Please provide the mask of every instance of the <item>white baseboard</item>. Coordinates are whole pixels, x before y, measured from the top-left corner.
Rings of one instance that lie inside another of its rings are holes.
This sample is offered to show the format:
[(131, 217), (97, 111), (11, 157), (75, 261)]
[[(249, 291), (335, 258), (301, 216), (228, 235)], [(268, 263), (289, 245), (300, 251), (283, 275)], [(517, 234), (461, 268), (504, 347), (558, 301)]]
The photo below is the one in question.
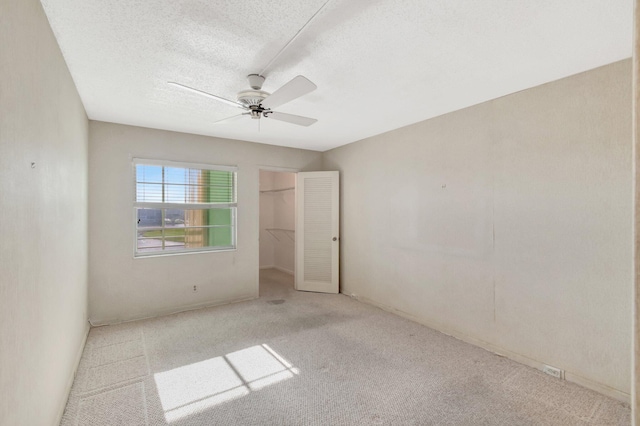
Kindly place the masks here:
[(294, 275), (294, 271), (289, 270), (281, 267), (276, 266), (272, 267), (277, 270), (290, 275)]
[[(358, 295), (357, 300), (377, 307), (389, 312), (413, 321), (450, 336), (471, 344), (530, 367), (542, 370), (545, 363), (497, 346), (433, 322), (413, 315), (384, 304)], [(630, 394), (594, 381), (569, 371), (565, 371), (565, 380), (569, 381), (615, 399), (626, 403), (630, 403)], [(352, 296), (350, 294), (342, 293), (348, 296)]]
[(71, 390), (79, 365), (87, 340), (90, 329), (90, 324), (87, 320), (83, 336), (82, 342), (77, 351), (74, 362), (74, 367), (70, 376), (67, 380), (65, 387), (66, 398), (64, 398), (62, 406), (59, 409), (56, 423), (57, 425), (61, 423)]
[(91, 326), (102, 326), (111, 325), (153, 318), (185, 312), (200, 309), (252, 300), (257, 299), (258, 297), (257, 291), (255, 294), (234, 298), (217, 300), (182, 306), (180, 307), (156, 311), (148, 315), (123, 319), (112, 319), (90, 320)]
[(290, 275), (294, 275), (294, 271), (287, 269), (274, 265), (271, 265), (267, 266), (260, 266), (259, 270), (274, 269)]

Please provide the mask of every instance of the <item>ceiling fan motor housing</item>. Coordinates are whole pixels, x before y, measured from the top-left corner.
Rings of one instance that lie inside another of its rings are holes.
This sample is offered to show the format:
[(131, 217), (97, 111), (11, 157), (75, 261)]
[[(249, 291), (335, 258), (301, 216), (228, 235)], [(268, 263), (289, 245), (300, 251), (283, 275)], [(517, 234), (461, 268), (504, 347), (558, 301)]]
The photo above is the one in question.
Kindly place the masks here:
[(257, 74), (251, 74), (246, 77), (252, 90), (245, 90), (238, 93), (237, 97), (237, 101), (242, 104), (246, 107), (255, 107), (259, 106), (264, 99), (270, 95), (270, 93), (261, 90), (263, 84), (266, 78)]
[(264, 99), (268, 97), (270, 93), (260, 90), (246, 90), (238, 93), (237, 97), (237, 101), (243, 105), (247, 107), (256, 106), (260, 105)]

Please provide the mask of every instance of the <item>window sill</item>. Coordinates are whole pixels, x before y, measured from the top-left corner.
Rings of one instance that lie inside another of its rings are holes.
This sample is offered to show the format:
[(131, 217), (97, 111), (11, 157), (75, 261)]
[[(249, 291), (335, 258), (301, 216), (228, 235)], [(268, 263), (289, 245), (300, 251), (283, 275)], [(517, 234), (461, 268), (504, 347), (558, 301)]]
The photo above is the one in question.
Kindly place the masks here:
[(209, 250), (195, 250), (191, 251), (169, 252), (162, 252), (150, 254), (134, 254), (133, 258), (136, 259), (154, 258), (159, 257), (177, 256), (199, 254), (205, 254), (225, 252), (230, 252), (237, 251), (237, 247), (233, 248), (229, 248)]

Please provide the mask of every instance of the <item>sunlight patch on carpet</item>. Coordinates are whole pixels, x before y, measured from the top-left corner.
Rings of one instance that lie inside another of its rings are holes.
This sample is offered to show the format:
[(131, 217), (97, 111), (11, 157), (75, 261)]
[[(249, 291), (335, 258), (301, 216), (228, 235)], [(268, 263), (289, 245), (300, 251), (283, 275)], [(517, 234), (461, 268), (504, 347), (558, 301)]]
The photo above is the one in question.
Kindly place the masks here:
[(155, 381), (166, 420), (170, 423), (201, 412), (226, 402), (246, 396), (251, 392), (259, 390), (279, 382), (293, 378), (300, 371), (266, 344), (254, 346), (224, 355), (159, 373), (154, 374)]

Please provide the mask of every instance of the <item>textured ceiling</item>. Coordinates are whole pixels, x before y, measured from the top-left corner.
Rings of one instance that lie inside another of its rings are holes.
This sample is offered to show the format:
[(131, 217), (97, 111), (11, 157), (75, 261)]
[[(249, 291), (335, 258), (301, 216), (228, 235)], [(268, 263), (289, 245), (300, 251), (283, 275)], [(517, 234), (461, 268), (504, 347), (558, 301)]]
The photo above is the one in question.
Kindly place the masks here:
[(247, 86), (245, 75), (259, 72), (327, 0), (240, 1), (236, 0), (41, 0), (90, 118), (91, 119), (322, 151), (632, 56), (632, 0), (368, 0), (331, 0), (304, 31), (264, 73), (267, 78), (263, 88), (270, 93), (297, 75), (304, 75), (318, 86), (317, 90), (276, 110), (316, 118), (320, 121), (308, 128), (267, 119), (253, 120), (247, 117), (224, 125), (211, 123), (240, 112), (232, 107), (166, 84), (171, 80), (230, 99)]

